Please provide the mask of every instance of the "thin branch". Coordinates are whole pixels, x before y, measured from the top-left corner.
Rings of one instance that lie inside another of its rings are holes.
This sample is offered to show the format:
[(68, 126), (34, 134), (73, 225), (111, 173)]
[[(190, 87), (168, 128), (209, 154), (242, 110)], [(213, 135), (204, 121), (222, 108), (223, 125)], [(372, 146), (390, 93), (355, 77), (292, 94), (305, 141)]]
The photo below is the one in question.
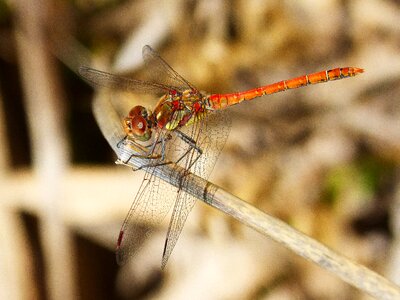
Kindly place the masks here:
[[(228, 214), (244, 224), (273, 239), (299, 255), (315, 263), (339, 277), (346, 282), (379, 299), (400, 299), (400, 288), (390, 281), (367, 268), (340, 255), (313, 239), (291, 227), (287, 224), (261, 211), (244, 201), (236, 197), (219, 187), (195, 175), (191, 174), (184, 178), (187, 185), (182, 187), (185, 191), (211, 206), (216, 208)], [(130, 161), (132, 148), (117, 147), (118, 142), (122, 140), (124, 135), (119, 117), (109, 100), (113, 95), (105, 93), (100, 93), (95, 98), (93, 105), (93, 110), (100, 129), (119, 159), (123, 161), (129, 160), (129, 164), (133, 167), (137, 168), (143, 165), (143, 159), (133, 157)], [(184, 171), (178, 166), (171, 164), (158, 169), (155, 175), (171, 184), (178, 187), (180, 174)]]

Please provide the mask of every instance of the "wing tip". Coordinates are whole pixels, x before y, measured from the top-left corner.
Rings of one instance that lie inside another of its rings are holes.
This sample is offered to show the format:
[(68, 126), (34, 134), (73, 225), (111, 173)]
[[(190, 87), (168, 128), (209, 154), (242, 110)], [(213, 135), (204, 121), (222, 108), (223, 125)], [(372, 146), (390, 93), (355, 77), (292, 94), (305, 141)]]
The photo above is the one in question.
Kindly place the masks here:
[(125, 263), (126, 262), (125, 255), (118, 250), (120, 249), (117, 249), (116, 252), (116, 261), (119, 266), (123, 266)]

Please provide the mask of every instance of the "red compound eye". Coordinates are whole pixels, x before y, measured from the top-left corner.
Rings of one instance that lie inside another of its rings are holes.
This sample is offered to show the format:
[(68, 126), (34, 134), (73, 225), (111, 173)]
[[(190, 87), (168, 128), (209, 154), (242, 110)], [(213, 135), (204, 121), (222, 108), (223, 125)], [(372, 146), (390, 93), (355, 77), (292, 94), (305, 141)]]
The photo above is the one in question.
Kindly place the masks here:
[(131, 129), (133, 134), (140, 137), (141, 136), (142, 136), (146, 133), (147, 129), (147, 123), (146, 119), (141, 116), (137, 116), (139, 115), (135, 116), (131, 119)]
[(144, 117), (147, 116), (147, 112), (146, 108), (145, 108), (142, 106), (136, 106), (134, 107), (130, 110), (130, 111), (128, 115), (129, 115), (129, 117), (142, 116)]

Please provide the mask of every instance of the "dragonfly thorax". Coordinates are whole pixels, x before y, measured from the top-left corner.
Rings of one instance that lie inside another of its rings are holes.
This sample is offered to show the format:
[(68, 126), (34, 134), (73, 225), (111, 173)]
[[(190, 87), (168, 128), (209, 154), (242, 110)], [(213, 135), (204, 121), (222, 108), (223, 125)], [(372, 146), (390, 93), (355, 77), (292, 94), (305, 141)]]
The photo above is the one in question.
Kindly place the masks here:
[(158, 128), (172, 131), (178, 128), (192, 124), (202, 118), (206, 110), (206, 102), (205, 104), (206, 97), (198, 91), (192, 90), (186, 90), (183, 92), (176, 92), (173, 94), (168, 94), (163, 96), (158, 103), (153, 113), (153, 118)]
[(148, 141), (151, 137), (151, 133), (152, 133), (151, 129), (152, 123), (150, 119), (151, 114), (149, 114), (146, 108), (142, 106), (134, 106), (130, 111), (127, 117), (123, 118), (123, 125), (125, 133), (130, 137), (134, 138), (135, 140), (144, 141)]

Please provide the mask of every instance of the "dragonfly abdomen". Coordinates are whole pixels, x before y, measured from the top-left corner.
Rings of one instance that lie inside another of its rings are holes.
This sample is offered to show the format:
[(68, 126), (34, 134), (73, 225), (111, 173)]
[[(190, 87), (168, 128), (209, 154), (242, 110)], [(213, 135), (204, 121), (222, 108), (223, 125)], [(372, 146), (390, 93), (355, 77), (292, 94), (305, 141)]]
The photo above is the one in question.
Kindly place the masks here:
[(289, 89), (293, 89), (313, 84), (336, 80), (354, 76), (363, 72), (363, 69), (352, 67), (346, 67), (344, 68), (337, 68), (330, 70), (321, 71), (316, 73), (308, 74), (302, 76), (287, 80), (280, 81), (269, 85), (241, 92), (226, 94), (214, 94), (209, 96), (209, 100), (210, 104), (213, 109), (222, 109), (239, 103), (245, 100), (251, 100), (258, 97), (284, 91)]

